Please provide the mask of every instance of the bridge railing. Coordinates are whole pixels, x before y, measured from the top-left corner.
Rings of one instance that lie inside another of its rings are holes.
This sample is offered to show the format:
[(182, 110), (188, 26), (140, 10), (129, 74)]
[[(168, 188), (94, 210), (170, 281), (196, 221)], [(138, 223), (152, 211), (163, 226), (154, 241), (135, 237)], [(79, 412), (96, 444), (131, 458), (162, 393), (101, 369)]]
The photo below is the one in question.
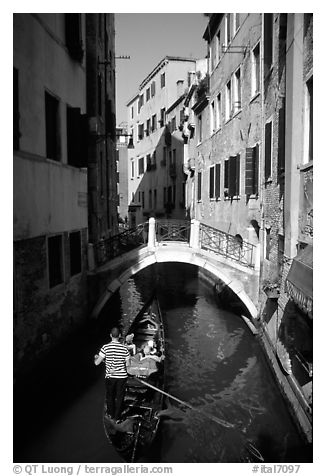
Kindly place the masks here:
[(205, 249), (224, 256), (229, 259), (235, 260), (243, 265), (251, 267), (255, 267), (255, 246), (251, 243), (247, 242), (243, 240), (239, 240), (234, 236), (216, 229), (207, 225), (200, 223), (199, 244), (200, 248)]
[(134, 228), (130, 229), (106, 239), (100, 240), (94, 247), (97, 265), (101, 265), (114, 258), (121, 255), (126, 252), (136, 248), (144, 244), (147, 244), (148, 238), (148, 222), (140, 224)]
[(190, 238), (191, 222), (188, 220), (181, 220), (171, 219), (169, 220), (156, 220), (156, 224), (155, 233), (157, 242), (174, 241), (189, 242)]

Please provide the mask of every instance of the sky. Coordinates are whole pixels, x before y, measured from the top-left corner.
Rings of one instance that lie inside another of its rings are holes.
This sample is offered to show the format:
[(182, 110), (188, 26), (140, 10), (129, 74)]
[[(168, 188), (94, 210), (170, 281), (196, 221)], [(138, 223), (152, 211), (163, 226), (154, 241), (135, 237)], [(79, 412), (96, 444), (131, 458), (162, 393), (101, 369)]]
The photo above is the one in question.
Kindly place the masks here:
[(126, 103), (138, 90), (139, 86), (142, 81), (166, 55), (199, 58), (206, 57), (206, 45), (203, 35), (209, 19), (201, 13), (115, 13), (116, 42), (115, 47), (116, 56), (129, 55), (131, 59), (116, 59), (116, 101), (117, 125), (127, 120), (127, 112)]

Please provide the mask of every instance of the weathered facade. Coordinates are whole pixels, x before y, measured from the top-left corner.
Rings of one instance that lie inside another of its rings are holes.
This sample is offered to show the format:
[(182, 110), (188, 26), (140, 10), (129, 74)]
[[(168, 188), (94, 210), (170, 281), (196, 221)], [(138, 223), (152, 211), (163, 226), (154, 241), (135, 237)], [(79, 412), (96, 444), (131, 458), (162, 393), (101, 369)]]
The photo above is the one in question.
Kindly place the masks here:
[(131, 226), (146, 221), (149, 216), (176, 218), (185, 218), (184, 202), (183, 141), (178, 126), (181, 118), (176, 116), (183, 110), (177, 106), (182, 102), (184, 93), (191, 83), (195, 73), (196, 61), (192, 59), (166, 56), (144, 80), (139, 87), (139, 91), (128, 103), (128, 129), (133, 141), (134, 149), (129, 149), (129, 221)]
[(262, 177), (263, 199), (262, 275), (261, 316), (265, 334), (273, 347), (282, 368), (286, 374), (294, 394), (293, 401), (298, 400), (307, 417), (311, 421), (312, 407), (312, 323), (313, 308), (312, 275), (313, 263), (312, 259), (313, 219), (313, 155), (312, 142), (313, 120), (313, 58), (312, 37), (313, 19), (312, 14), (264, 14), (264, 43), (271, 56), (265, 55), (264, 96), (264, 133), (265, 152), (263, 166), (265, 172)]
[(240, 244), (245, 240), (255, 245), (259, 244), (260, 215), (259, 164), (261, 145), (261, 94), (259, 68), (261, 41), (261, 14), (212, 14), (204, 36), (208, 46), (208, 74), (199, 84), (195, 93), (195, 103), (192, 107), (195, 117), (195, 132), (194, 139), (196, 147), (194, 151), (195, 174), (194, 217), (204, 223), (236, 237)]
[[(111, 154), (111, 149), (97, 150), (91, 140), (93, 111), (89, 111), (94, 98), (97, 74), (95, 70), (88, 70), (90, 57), (105, 58), (105, 52), (110, 51), (114, 59), (113, 24), (113, 15), (105, 20), (109, 36), (104, 40), (104, 16), (102, 28), (102, 44), (94, 43), (94, 51), (89, 51), (90, 22), (86, 14), (14, 14), (14, 95), (13, 180), (14, 198), (14, 324), (15, 372), (17, 376), (31, 368), (38, 359), (84, 322), (88, 314), (87, 291), (87, 250), (89, 238), (88, 213), (88, 189), (90, 184), (94, 202), (99, 202), (98, 187), (104, 173), (106, 180), (116, 181), (111, 169), (98, 169), (95, 181), (93, 171), (99, 163), (99, 158), (103, 153), (103, 163)], [(91, 218), (92, 240), (112, 225), (111, 220), (106, 221), (104, 227), (98, 230)], [(106, 96), (98, 96), (104, 112), (104, 98), (111, 97), (114, 112), (114, 79)], [(103, 208), (117, 221), (116, 211), (109, 211), (115, 204), (114, 200)], [(109, 202), (111, 198), (109, 186), (103, 200)], [(100, 29), (98, 14), (91, 21)], [(114, 164), (116, 148), (112, 145)]]
[(128, 158), (128, 154), (129, 138), (128, 134), (127, 123), (121, 123), (116, 129), (116, 139), (117, 162), (118, 184), (118, 189), (119, 203), (118, 207), (119, 221), (119, 228), (123, 230), (124, 228), (128, 227)]
[(87, 84), (87, 108), (89, 127), (88, 197), (89, 213), (89, 241), (95, 244), (101, 239), (110, 237), (118, 232), (118, 220), (117, 215), (118, 199), (116, 173), (116, 155), (115, 134), (116, 130), (115, 99), (115, 45), (114, 14), (86, 14), (86, 38), (87, 62), (86, 66)]

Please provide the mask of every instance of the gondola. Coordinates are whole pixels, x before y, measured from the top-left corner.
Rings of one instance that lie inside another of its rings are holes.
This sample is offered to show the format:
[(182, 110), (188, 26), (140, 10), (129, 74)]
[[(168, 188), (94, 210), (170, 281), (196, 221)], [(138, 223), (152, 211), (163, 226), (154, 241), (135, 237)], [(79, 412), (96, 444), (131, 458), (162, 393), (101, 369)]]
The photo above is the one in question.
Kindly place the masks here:
[[(159, 412), (163, 409), (164, 395), (145, 384), (147, 383), (163, 390), (164, 386), (164, 360), (165, 356), (164, 339), (164, 331), (161, 312), (156, 295), (153, 295), (138, 314), (131, 325), (126, 335), (134, 334), (133, 341), (135, 345), (136, 355), (131, 358), (130, 363), (127, 367), (128, 377), (121, 418), (118, 423), (107, 417), (105, 404), (103, 419), (105, 432), (109, 440), (116, 450), (126, 462), (135, 462), (148, 454), (158, 431), (160, 420)], [(142, 359), (141, 352), (149, 344), (151, 348), (151, 354), (156, 355), (157, 359), (148, 358)]]

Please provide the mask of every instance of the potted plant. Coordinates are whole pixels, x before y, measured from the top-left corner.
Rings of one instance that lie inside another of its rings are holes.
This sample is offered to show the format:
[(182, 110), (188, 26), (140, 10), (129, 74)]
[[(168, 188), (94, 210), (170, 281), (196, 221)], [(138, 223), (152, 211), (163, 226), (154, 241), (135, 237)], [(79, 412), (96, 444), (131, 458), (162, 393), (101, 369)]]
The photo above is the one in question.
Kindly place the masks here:
[(280, 293), (280, 286), (279, 281), (275, 279), (276, 280), (265, 279), (263, 282), (262, 288), (268, 298), (272, 299), (276, 299), (279, 297)]

